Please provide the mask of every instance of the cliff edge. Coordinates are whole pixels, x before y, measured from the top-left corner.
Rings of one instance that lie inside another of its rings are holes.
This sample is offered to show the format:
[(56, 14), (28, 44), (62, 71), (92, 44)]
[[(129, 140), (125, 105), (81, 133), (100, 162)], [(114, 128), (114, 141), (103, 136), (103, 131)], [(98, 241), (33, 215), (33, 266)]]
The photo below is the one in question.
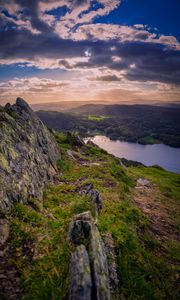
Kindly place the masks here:
[(52, 134), (42, 122), (35, 114), (26, 102), (22, 98), (17, 98), (16, 103), (13, 105), (8, 104), (4, 107), (0, 107), (0, 214), (3, 215), (9, 210), (14, 202), (21, 202), (26, 203), (29, 197), (42, 199), (43, 189), (46, 184), (51, 181), (56, 173), (56, 160), (60, 157), (59, 148)]

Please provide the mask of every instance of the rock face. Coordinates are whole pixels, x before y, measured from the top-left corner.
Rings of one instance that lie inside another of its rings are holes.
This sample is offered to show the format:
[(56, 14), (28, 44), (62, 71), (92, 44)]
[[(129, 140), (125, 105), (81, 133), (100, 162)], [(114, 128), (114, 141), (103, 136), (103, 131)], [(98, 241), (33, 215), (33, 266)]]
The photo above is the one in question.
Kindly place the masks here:
[(14, 202), (26, 202), (29, 197), (35, 197), (41, 200), (44, 186), (52, 180), (57, 171), (56, 162), (60, 155), (58, 146), (52, 134), (34, 113), (26, 102), (22, 98), (17, 98), (16, 104), (12, 105), (8, 104), (4, 107), (0, 107), (0, 214), (2, 215), (6, 213)]
[[(110, 295), (109, 278), (107, 258), (105, 249), (104, 244), (97, 227), (95, 224), (90, 212), (88, 211), (75, 216), (74, 220), (71, 222), (69, 230), (69, 237), (72, 243), (78, 246), (75, 252), (72, 256), (72, 260), (71, 267), (72, 270), (76, 269), (76, 270), (80, 269), (80, 274), (71, 271), (71, 283), (69, 299), (80, 300), (89, 299), (89, 289), (87, 289), (87, 283), (88, 281), (88, 287), (91, 286), (91, 299), (96, 300), (110, 300)], [(84, 276), (81, 276), (82, 265), (87, 265), (87, 260), (86, 255), (88, 256), (90, 264), (91, 275), (90, 280), (90, 284), (86, 277), (89, 273), (89, 269), (87, 267), (88, 274), (86, 274), (86, 268), (84, 268)], [(79, 252), (82, 246), (84, 250), (81, 250), (82, 254), (80, 257)], [(78, 293), (79, 289), (79, 286), (81, 286), (81, 295)], [(73, 290), (73, 296), (71, 295)]]

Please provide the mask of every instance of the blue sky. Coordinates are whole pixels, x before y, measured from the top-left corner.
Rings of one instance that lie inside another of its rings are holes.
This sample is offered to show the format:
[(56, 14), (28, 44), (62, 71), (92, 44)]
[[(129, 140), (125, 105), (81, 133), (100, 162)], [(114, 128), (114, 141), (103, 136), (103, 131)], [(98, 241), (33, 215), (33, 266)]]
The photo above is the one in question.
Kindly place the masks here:
[(0, 0), (0, 104), (4, 104), (8, 101), (13, 102), (17, 96), (23, 97), (31, 103), (81, 100), (86, 101), (105, 101), (122, 103), (126, 102), (131, 103), (179, 102), (180, 98), (180, 31), (180, 0), (174, 0), (145, 0), (58, 0), (36, 0), (32, 1), (24, 0)]
[(124, 25), (128, 25), (141, 24), (148, 25), (152, 30), (157, 27), (158, 32), (162, 34), (171, 35), (175, 35), (179, 40), (180, 36), (180, 1), (178, 0), (145, 0), (147, 1), (139, 0), (125, 0), (117, 9), (111, 12), (108, 16), (102, 17), (97, 22), (114, 23)]

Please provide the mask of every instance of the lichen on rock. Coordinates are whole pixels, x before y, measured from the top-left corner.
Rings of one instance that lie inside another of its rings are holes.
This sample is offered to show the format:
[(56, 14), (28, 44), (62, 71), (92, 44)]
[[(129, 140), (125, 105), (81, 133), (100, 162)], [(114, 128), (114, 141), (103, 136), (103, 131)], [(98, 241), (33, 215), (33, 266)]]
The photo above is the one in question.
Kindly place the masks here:
[(14, 202), (27, 202), (29, 197), (34, 197), (38, 199), (42, 199), (43, 191), (44, 186), (53, 179), (54, 174), (57, 173), (56, 162), (60, 155), (58, 146), (52, 134), (32, 110), (28, 104), (22, 98), (17, 98), (16, 104), (12, 105), (8, 104), (4, 107), (1, 107), (0, 114), (0, 178), (2, 183), (0, 187), (0, 213), (5, 214), (11, 207)]

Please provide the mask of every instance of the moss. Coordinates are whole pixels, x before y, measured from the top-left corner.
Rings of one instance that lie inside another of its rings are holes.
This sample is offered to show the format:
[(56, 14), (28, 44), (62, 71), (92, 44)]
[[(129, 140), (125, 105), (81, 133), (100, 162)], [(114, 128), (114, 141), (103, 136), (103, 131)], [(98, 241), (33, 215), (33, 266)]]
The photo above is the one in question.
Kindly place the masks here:
[(9, 147), (8, 149), (10, 158), (12, 159), (16, 159), (18, 155), (17, 151), (13, 148), (15, 147)]
[(8, 161), (2, 153), (0, 153), (0, 165), (5, 171), (9, 171), (9, 162)]

